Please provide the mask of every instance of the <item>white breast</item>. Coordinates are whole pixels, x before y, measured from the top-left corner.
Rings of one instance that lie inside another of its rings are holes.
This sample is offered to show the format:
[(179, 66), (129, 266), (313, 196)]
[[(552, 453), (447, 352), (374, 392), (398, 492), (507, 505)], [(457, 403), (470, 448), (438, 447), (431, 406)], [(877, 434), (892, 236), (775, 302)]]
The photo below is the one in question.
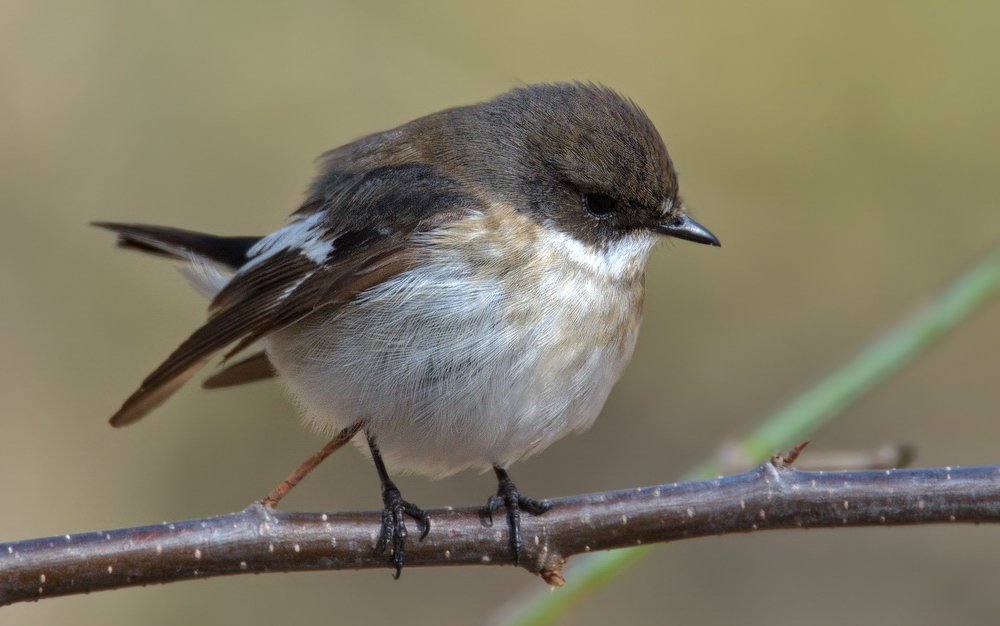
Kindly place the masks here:
[[(654, 241), (627, 240), (612, 249), (596, 252), (562, 235), (552, 237), (536, 228), (515, 241), (486, 238), (470, 243), (469, 234), (498, 233), (494, 224), (470, 224), (478, 215), (456, 229), (432, 233), (433, 259), (368, 291), (357, 300), (337, 310), (320, 311), (266, 340), (269, 356), (292, 394), (304, 407), (308, 424), (326, 434), (366, 417), (391, 471), (410, 471), (439, 476), (465, 469), (504, 465), (538, 451), (570, 431), (590, 426), (631, 356), (638, 330), (642, 300), (642, 267)], [(507, 215), (504, 224), (517, 224)]]

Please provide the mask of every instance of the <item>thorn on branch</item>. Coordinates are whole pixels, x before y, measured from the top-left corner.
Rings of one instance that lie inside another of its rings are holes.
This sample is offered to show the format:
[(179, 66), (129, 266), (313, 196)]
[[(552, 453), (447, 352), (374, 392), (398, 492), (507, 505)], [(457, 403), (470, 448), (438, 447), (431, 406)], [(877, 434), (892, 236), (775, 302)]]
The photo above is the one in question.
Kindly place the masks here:
[(779, 452), (772, 456), (771, 464), (780, 469), (790, 469), (792, 465), (798, 458), (807, 445), (810, 443), (810, 440), (805, 440), (790, 449), (787, 453), (783, 455)]
[(543, 580), (551, 587), (561, 587), (566, 583), (565, 579), (560, 571), (554, 570), (543, 569), (539, 573)]

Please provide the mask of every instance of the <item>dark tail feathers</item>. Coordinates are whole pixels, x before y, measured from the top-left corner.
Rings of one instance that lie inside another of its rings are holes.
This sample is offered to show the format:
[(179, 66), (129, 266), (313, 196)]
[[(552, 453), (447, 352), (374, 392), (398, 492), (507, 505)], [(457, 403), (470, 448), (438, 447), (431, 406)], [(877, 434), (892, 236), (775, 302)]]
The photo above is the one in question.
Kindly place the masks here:
[(168, 227), (145, 225), (102, 222), (94, 222), (93, 225), (110, 230), (118, 234), (117, 245), (121, 247), (181, 260), (187, 260), (187, 255), (195, 255), (235, 270), (246, 263), (248, 250), (262, 237), (229, 237), (217, 236)]

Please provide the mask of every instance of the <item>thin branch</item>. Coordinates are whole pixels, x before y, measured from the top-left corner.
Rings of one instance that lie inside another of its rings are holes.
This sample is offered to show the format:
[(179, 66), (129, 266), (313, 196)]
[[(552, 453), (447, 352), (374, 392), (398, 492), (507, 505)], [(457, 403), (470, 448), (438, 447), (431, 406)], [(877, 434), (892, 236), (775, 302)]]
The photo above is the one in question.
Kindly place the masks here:
[[(1000, 466), (849, 472), (805, 472), (791, 469), (778, 457), (746, 473), (704, 481), (678, 483), (554, 499), (550, 510), (542, 516), (522, 516), (522, 531), (526, 539), (520, 565), (552, 584), (561, 584), (565, 559), (583, 552), (714, 535), (777, 529), (1000, 521)], [(256, 503), (241, 512), (210, 518), (0, 544), (0, 605), (114, 588), (245, 573), (380, 568), (390, 568), (387, 556), (373, 553), (380, 522), (380, 512), (299, 513), (274, 510)], [(505, 526), (490, 527), (479, 508), (432, 510), (433, 527), (425, 540), (408, 543), (407, 567), (454, 565), (513, 565)]]
[(266, 507), (274, 507), (311, 472), (324, 460), (352, 439), (364, 424), (364, 420), (358, 420), (351, 425), (341, 430), (319, 451), (311, 456), (304, 462), (291, 474), (258, 502)]

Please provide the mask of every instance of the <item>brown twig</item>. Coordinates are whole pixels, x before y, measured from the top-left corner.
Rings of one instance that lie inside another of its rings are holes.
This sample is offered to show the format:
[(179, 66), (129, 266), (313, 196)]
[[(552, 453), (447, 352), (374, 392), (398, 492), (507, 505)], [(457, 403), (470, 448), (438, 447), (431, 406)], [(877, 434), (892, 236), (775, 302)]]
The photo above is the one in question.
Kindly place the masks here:
[(331, 441), (324, 446), (320, 451), (311, 456), (290, 475), (263, 498), (258, 502), (263, 506), (273, 508), (303, 479), (323, 461), (334, 452), (351, 440), (363, 426), (365, 420), (359, 420), (338, 432)]
[[(895, 443), (886, 443), (874, 449), (847, 449), (841, 450), (819, 449), (810, 449), (810, 453), (795, 461), (796, 468), (801, 470), (858, 471), (910, 467), (916, 456), (916, 449), (911, 445)], [(743, 472), (755, 466), (758, 461), (752, 461), (746, 454), (746, 449), (739, 443), (732, 440), (721, 445), (714, 456), (721, 468), (719, 473), (728, 474)]]
[(868, 450), (861, 449), (849, 450), (818, 450), (810, 449), (810, 453), (795, 461), (796, 469), (807, 470), (866, 470), (885, 469), (909, 467), (915, 459), (916, 451), (913, 446), (904, 444), (886, 443), (876, 448)]
[[(759, 530), (965, 522), (1000, 522), (1000, 466), (847, 472), (805, 472), (769, 462), (745, 473), (713, 480), (671, 484), (554, 499), (550, 510), (541, 516), (522, 516), (522, 532), (526, 540), (520, 561), (522, 567), (558, 585), (565, 560), (575, 554), (639, 544)], [(279, 511), (255, 503), (239, 513), (210, 518), (0, 544), (0, 605), (78, 593), (231, 574), (390, 567), (388, 557), (374, 552), (380, 521), (380, 512), (298, 513)], [(434, 523), (427, 539), (408, 543), (407, 567), (455, 565), (512, 565), (513, 561), (504, 525), (490, 526), (479, 508), (430, 511)]]
[(810, 444), (810, 440), (806, 440), (794, 446), (785, 453), (777, 453), (772, 456), (771, 463), (777, 467), (790, 468), (792, 465), (799, 457), (804, 449)]

